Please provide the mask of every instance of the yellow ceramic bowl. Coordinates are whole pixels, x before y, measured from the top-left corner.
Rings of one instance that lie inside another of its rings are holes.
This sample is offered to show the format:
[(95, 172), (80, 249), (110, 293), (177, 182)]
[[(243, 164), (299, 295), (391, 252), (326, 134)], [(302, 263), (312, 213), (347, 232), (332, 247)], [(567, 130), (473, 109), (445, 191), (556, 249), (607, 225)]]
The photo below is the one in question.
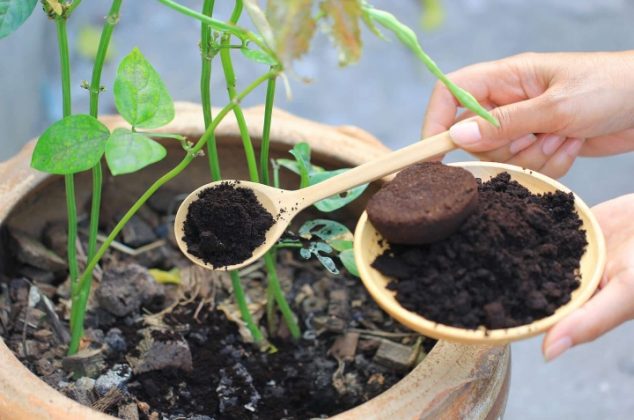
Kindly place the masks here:
[[(586, 232), (588, 244), (586, 251), (581, 260), (580, 266), (581, 284), (573, 293), (569, 302), (561, 307), (551, 316), (537, 320), (529, 324), (512, 328), (487, 330), (483, 328), (475, 329), (465, 329), (444, 325), (427, 319), (402, 307), (394, 297), (395, 293), (387, 289), (388, 279), (379, 272), (371, 267), (372, 262), (386, 248), (379, 245), (380, 235), (369, 221), (365, 211), (359, 220), (355, 232), (354, 255), (362, 281), (374, 300), (391, 316), (404, 325), (428, 337), (464, 343), (473, 343), (500, 344), (527, 338), (541, 333), (547, 330), (564, 317), (579, 307), (592, 296), (599, 284), (605, 265), (606, 254), (604, 238), (597, 221), (587, 205), (575, 194), (575, 208), (583, 223), (583, 228)], [(502, 172), (508, 172), (512, 178), (534, 193), (552, 192), (556, 190), (570, 192), (570, 190), (555, 180), (536, 172), (511, 165), (487, 162), (463, 162), (450, 164), (466, 169), (476, 177), (485, 181)]]

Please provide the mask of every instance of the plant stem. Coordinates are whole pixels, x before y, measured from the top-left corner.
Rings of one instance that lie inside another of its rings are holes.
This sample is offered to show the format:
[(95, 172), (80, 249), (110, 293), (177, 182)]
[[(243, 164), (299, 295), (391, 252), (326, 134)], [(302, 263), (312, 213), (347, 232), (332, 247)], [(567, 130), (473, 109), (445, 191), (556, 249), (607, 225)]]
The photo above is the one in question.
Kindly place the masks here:
[[(90, 115), (96, 118), (98, 117), (99, 101), (99, 95), (101, 91), (101, 77), (114, 26), (118, 23), (122, 0), (113, 0), (111, 7), (103, 27), (97, 52), (95, 58), (89, 91), (90, 100), (89, 109)], [(99, 227), (101, 195), (102, 191), (103, 177), (101, 161), (92, 168), (92, 194), (87, 255), (88, 262), (94, 257), (96, 250), (98, 229)], [(77, 289), (73, 295), (73, 304), (71, 308), (71, 328), (77, 324), (78, 312), (82, 306), (74, 304), (77, 300), (79, 291)], [(91, 286), (92, 278), (91, 274), (88, 282), (83, 286), (89, 290)]]
[(179, 141), (184, 141), (188, 139), (186, 138), (188, 137), (177, 134), (165, 133), (156, 133), (140, 131), (136, 131), (136, 133), (142, 134), (153, 138), (160, 138), (171, 139)]
[[(96, 118), (98, 117), (99, 97), (101, 90), (100, 84), (103, 67), (114, 27), (118, 22), (122, 0), (113, 0), (109, 13), (105, 20), (95, 60), (90, 87), (90, 115)], [(88, 249), (88, 260), (92, 259), (96, 250), (96, 239), (99, 223), (101, 194), (102, 188), (102, 168), (100, 162), (92, 169), (93, 175), (93, 182), (92, 199), (90, 223)]]
[[(281, 66), (281, 63), (277, 56), (256, 34), (238, 26), (222, 22), (188, 8), (171, 0), (157, 0), (166, 6), (178, 12), (196, 19), (204, 23), (207, 23), (212, 29), (226, 33), (230, 33), (234, 35), (243, 42), (248, 41), (255, 43), (258, 46)], [(241, 10), (242, 4), (240, 4), (240, 12)]]
[(276, 160), (271, 160), (271, 164), (273, 171), (273, 186), (276, 188), (280, 188), (280, 180), (279, 178), (280, 166)]
[[(247, 164), (251, 180), (255, 182), (259, 182), (257, 165), (255, 154), (246, 123), (242, 110), (240, 106), (236, 106), (233, 111), (238, 124), (243, 146), (247, 160)], [(226, 33), (222, 35), (220, 49), (220, 55), (229, 98), (232, 102), (236, 95), (236, 81), (231, 58), (230, 42), (231, 38), (230, 34)], [(241, 285), (239, 273), (236, 271), (231, 271), (231, 276), (237, 302), (241, 310), (242, 317), (249, 328), (256, 342), (260, 341), (262, 337), (258, 327), (254, 324), (246, 302), (244, 293)], [(243, 7), (242, 0), (236, 0), (229, 22), (236, 25), (240, 17)]]
[(274, 255), (274, 251), (270, 251), (265, 254), (264, 258), (268, 276), (268, 281), (276, 302), (289, 329), (293, 338), (298, 339), (300, 338), (300, 330), (293, 313), (283, 293), (276, 270)]
[(158, 0), (159, 2), (172, 9), (178, 12), (196, 19), (206, 24), (217, 31), (226, 32), (233, 34), (242, 40), (247, 38), (246, 30), (231, 24), (227, 24), (221, 21), (197, 12), (171, 0)]
[(255, 323), (250, 312), (246, 301), (245, 294), (240, 281), (240, 276), (236, 270), (230, 272), (232, 284), (240, 312), (243, 319), (253, 338), (256, 343), (262, 341), (263, 337), (261, 332)]
[[(259, 182), (259, 177), (256, 158), (252, 142), (250, 138), (245, 118), (243, 113), (241, 107), (237, 106), (233, 110), (239, 129), (246, 157), (250, 180), (254, 182)], [(226, 83), (229, 99), (233, 101), (236, 95), (236, 80), (231, 57), (231, 51), (228, 49), (220, 49), (220, 56)], [(231, 19), (236, 19), (240, 16), (235, 12), (241, 10), (241, 1), (236, 1), (236, 7), (232, 15)], [(230, 34), (223, 34), (221, 41), (221, 45), (228, 45), (230, 42)]]
[(265, 106), (264, 122), (260, 150), (260, 167), (262, 184), (270, 185), (269, 172), (269, 159), (270, 137), (270, 132), (273, 106), (275, 95), (276, 81), (276, 77), (268, 79)]
[[(67, 254), (71, 287), (71, 291), (76, 290), (79, 270), (76, 254), (77, 222), (77, 215), (74, 182), (74, 175), (64, 175), (65, 185), (65, 190), (67, 209), (68, 234), (67, 241)], [(70, 66), (67, 31), (66, 28), (66, 20), (63, 16), (55, 19), (58, 43), (61, 74), (63, 109), (63, 117), (70, 116), (72, 111), (71, 106)]]
[(117, 224), (99, 248), (94, 256), (88, 263), (79, 281), (79, 288), (80, 292), (77, 324), (78, 328), (71, 330), (71, 341), (69, 350), (69, 354), (74, 354), (77, 350), (79, 346), (79, 342), (83, 334), (83, 324), (86, 306), (89, 293), (89, 288), (85, 287), (93, 270), (112, 242), (126, 224), (140, 208), (159, 188), (179, 174), (189, 165), (196, 155), (205, 145), (211, 134), (227, 114), (233, 110), (239, 104), (242, 99), (250, 93), (258, 86), (276, 73), (268, 72), (254, 81), (219, 112), (205, 132), (191, 150), (181, 161), (181, 162), (153, 183), (130, 208)]
[[(212, 48), (212, 34), (211, 27), (204, 21), (201, 25), (201, 40), (200, 42), (202, 63), (200, 85), (202, 103), (205, 129), (208, 128), (212, 121), (211, 98), (210, 88), (212, 65), (212, 58), (215, 53)], [(216, 181), (221, 179), (221, 174), (215, 137), (215, 133), (212, 133), (207, 143), (207, 152), (212, 180)], [(202, 13), (206, 16), (212, 17), (214, 5), (214, 0), (204, 0)]]
[(76, 8), (78, 7), (82, 0), (73, 0), (67, 11), (67, 17), (70, 16), (75, 9)]

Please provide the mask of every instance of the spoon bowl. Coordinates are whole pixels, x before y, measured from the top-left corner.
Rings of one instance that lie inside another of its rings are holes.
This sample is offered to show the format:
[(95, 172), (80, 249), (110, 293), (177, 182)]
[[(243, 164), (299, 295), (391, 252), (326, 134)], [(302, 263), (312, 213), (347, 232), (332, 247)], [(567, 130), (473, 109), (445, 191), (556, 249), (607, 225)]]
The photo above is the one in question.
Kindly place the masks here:
[[(239, 269), (252, 263), (263, 256), (270, 247), (265, 244), (275, 244), (287, 228), (288, 224), (297, 212), (304, 200), (297, 196), (295, 191), (284, 190), (249, 181), (225, 180), (206, 184), (198, 188), (188, 195), (179, 207), (175, 217), (174, 227), (176, 240), (179, 247), (190, 260), (200, 266), (212, 270), (232, 270)], [(221, 267), (215, 267), (210, 263), (206, 262), (190, 253), (184, 239), (184, 224), (190, 204), (198, 199), (199, 195), (202, 191), (219, 185), (226, 182), (235, 183), (237, 188), (246, 188), (252, 191), (263, 208), (273, 216), (275, 222), (271, 228), (266, 232), (264, 244), (255, 249), (250, 258), (240, 263)]]
[[(580, 263), (580, 286), (572, 293), (571, 300), (550, 316), (535, 321), (529, 324), (511, 328), (487, 330), (483, 328), (475, 329), (466, 329), (441, 324), (427, 319), (402, 307), (395, 298), (395, 293), (386, 287), (390, 279), (371, 267), (372, 262), (386, 249), (385, 241), (381, 241), (381, 236), (369, 221), (364, 211), (356, 227), (354, 245), (355, 260), (363, 283), (375, 301), (392, 317), (404, 325), (425, 336), (468, 344), (502, 344), (530, 337), (544, 332), (574, 310), (580, 307), (592, 296), (599, 284), (605, 266), (606, 252), (604, 237), (596, 219), (590, 209), (579, 197), (575, 195), (575, 208), (583, 224), (582, 228), (586, 231), (588, 245)], [(451, 164), (463, 168), (485, 181), (502, 172), (508, 172), (513, 179), (534, 193), (544, 193), (559, 190), (567, 193), (572, 192), (557, 181), (536, 172), (511, 165), (487, 162), (462, 162)]]

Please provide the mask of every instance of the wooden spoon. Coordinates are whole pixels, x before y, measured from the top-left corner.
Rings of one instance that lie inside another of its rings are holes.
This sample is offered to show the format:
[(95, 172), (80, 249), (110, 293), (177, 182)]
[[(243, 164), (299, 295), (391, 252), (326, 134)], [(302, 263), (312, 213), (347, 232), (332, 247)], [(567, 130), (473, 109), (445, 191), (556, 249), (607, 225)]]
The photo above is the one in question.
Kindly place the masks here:
[[(354, 250), (355, 260), (363, 283), (376, 302), (392, 317), (404, 325), (428, 337), (464, 343), (502, 344), (534, 336), (547, 330), (564, 317), (584, 304), (595, 292), (601, 279), (606, 259), (606, 249), (603, 235), (596, 219), (590, 209), (579, 197), (575, 195), (575, 209), (583, 224), (582, 228), (586, 231), (588, 246), (580, 262), (580, 286), (572, 293), (571, 300), (560, 308), (552, 315), (521, 326), (504, 329), (486, 330), (482, 328), (473, 330), (444, 325), (427, 319), (402, 307), (395, 298), (395, 293), (386, 288), (390, 279), (370, 266), (385, 249), (387, 241), (381, 241), (381, 236), (374, 228), (364, 212), (358, 222), (354, 236)], [(515, 180), (534, 193), (542, 193), (560, 190), (567, 193), (572, 192), (560, 183), (544, 175), (512, 165), (488, 162), (464, 162), (451, 164), (468, 170), (476, 177), (485, 181), (502, 172), (507, 172)]]
[(363, 184), (380, 178), (397, 171), (417, 162), (448, 153), (457, 147), (451, 140), (448, 133), (444, 132), (388, 154), (310, 187), (299, 190), (285, 190), (247, 181), (239, 181), (239, 187), (251, 189), (261, 204), (276, 220), (275, 224), (268, 230), (264, 243), (254, 250), (251, 257), (240, 263), (222, 267), (216, 267), (189, 253), (184, 238), (184, 224), (190, 204), (196, 200), (201, 191), (230, 180), (217, 181), (202, 186), (191, 193), (181, 204), (176, 214), (174, 227), (177, 243), (182, 252), (193, 262), (205, 268), (215, 270), (235, 270), (250, 264), (264, 255), (276, 242), (284, 232), (292, 219), (305, 208), (321, 200)]

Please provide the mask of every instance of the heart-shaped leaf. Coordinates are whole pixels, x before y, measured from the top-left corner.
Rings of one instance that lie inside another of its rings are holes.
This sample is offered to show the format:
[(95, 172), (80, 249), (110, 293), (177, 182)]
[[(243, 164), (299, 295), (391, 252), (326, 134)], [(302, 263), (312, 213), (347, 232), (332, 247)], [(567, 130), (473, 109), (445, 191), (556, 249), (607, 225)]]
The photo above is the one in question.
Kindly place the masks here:
[(14, 31), (23, 24), (32, 13), (38, 0), (0, 0), (0, 38), (5, 37)]
[(121, 116), (134, 127), (148, 128), (157, 128), (169, 123), (174, 117), (175, 112), (172, 99), (159, 75), (136, 47), (131, 53), (122, 60), (118, 68), (114, 84), (114, 90), (115, 104)]
[(105, 152), (108, 165), (113, 175), (117, 175), (131, 173), (151, 164), (161, 160), (166, 156), (166, 150), (162, 145), (142, 134), (133, 132), (126, 129), (119, 128), (114, 130), (106, 145)]
[(71, 174), (90, 169), (98, 163), (103, 155), (106, 142), (110, 134), (108, 128), (92, 116), (80, 114), (69, 116), (51, 125), (39, 138), (33, 153), (31, 166), (38, 170), (54, 174)]
[[(316, 208), (323, 212), (331, 212), (343, 207), (357, 198), (364, 192), (368, 185), (369, 184), (364, 184), (347, 191), (327, 198), (315, 203)], [(339, 170), (319, 172), (311, 173), (309, 181), (309, 185), (313, 185), (326, 180), (347, 171), (349, 169), (339, 169)]]

